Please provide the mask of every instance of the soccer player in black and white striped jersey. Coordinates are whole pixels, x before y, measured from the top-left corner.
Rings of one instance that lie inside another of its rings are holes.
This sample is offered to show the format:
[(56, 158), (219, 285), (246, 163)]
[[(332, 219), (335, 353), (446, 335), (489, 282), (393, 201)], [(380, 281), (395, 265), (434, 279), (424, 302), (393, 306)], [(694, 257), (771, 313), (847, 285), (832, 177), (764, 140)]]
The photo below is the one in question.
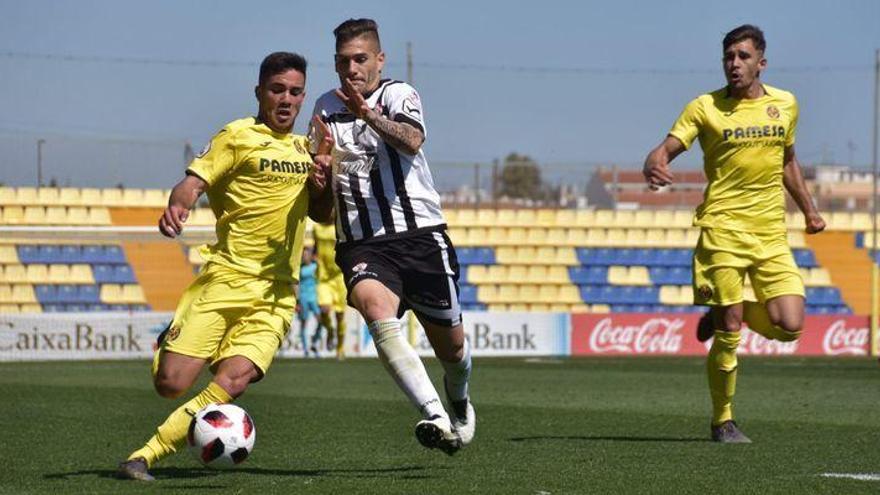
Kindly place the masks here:
[[(314, 144), (329, 132), (334, 137), (333, 170), (337, 235), (337, 262), (343, 271), (351, 305), (366, 319), (382, 363), (424, 418), (416, 426), (416, 438), (427, 448), (438, 448), (451, 455), (472, 440), (476, 419), (467, 393), (471, 364), (469, 347), (463, 332), (458, 286), (459, 268), (455, 251), (446, 232), (445, 221), (422, 146), (427, 132), (421, 102), (417, 90), (403, 82), (380, 78), (386, 55), (382, 52), (376, 23), (369, 19), (349, 19), (335, 29), (336, 43), (335, 66), (342, 87), (323, 94), (316, 103), (314, 114), (320, 117), (310, 133)], [(407, 341), (399, 320), (406, 309), (413, 309), (445, 370), (444, 383), (449, 409), (447, 413), (418, 355)]]

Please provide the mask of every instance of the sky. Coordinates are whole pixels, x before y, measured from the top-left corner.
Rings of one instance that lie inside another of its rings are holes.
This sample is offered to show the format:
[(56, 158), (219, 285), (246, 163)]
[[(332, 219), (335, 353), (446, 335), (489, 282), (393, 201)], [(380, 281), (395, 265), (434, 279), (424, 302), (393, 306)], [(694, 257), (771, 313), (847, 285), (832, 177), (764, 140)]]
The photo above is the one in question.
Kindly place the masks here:
[[(520, 6), (508, 1), (403, 2), (390, 0), (250, 3), (226, 1), (96, 1), (0, 0), (0, 182), (13, 185), (36, 184), (37, 141), (41, 138), (43, 177), (76, 186), (170, 187), (182, 176), (184, 142), (199, 150), (224, 123), (256, 112), (253, 90), (260, 60), (271, 51), (298, 51), (308, 59), (307, 99), (294, 131), (303, 133), (316, 97), (339, 84), (332, 66), (334, 27), (351, 16), (377, 19), (387, 62), (384, 77), (406, 79), (406, 42), (413, 44), (413, 82), (424, 104), (428, 135), (425, 150), (435, 176), (462, 173), (454, 164), (488, 163), (514, 151), (549, 167), (564, 167), (570, 174), (586, 176), (597, 163), (638, 167), (649, 150), (659, 142), (689, 99), (723, 86), (721, 39), (727, 31), (745, 22), (759, 25), (767, 36), (769, 69), (761, 76), (765, 83), (795, 92), (801, 106), (797, 149), (803, 163), (834, 162), (862, 167), (871, 165), (875, 52), (880, 46), (880, 3), (874, 0), (827, 2), (772, 1), (759, 3), (698, 1), (639, 2), (543, 1)], [(676, 160), (679, 167), (699, 167), (702, 156), (697, 148)]]

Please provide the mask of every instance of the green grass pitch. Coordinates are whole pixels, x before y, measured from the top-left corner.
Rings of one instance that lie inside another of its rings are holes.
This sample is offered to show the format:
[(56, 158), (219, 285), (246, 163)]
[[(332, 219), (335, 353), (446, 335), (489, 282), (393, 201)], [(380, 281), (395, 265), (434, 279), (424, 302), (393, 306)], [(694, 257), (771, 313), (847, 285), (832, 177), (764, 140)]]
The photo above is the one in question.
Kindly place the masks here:
[[(741, 357), (736, 413), (741, 426), (754, 442), (750, 445), (719, 445), (708, 442), (709, 404), (702, 358), (574, 359), (476, 359), (472, 390), (479, 422), (474, 443), (454, 457), (423, 449), (412, 435), (417, 416), (376, 360), (323, 361), (277, 360), (265, 381), (254, 386), (239, 402), (256, 419), (257, 445), (250, 459), (238, 469), (227, 471), (204, 470), (184, 451), (156, 466), (152, 485), (113, 479), (116, 463), (145, 440), (178, 402), (158, 398), (150, 387), (148, 362), (6, 363), (0, 367), (0, 493), (174, 493), (423, 494), (716, 493), (727, 495), (742, 493), (880, 493), (880, 481), (826, 478), (821, 473), (880, 474), (880, 367), (869, 359), (764, 359)], [(441, 369), (433, 359), (427, 364), (437, 384)]]

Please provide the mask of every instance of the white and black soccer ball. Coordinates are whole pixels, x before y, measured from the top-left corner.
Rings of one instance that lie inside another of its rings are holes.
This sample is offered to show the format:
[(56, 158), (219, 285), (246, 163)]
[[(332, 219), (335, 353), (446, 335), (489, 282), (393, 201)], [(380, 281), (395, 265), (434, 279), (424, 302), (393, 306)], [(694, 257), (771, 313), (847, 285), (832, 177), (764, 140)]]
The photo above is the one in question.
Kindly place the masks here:
[(222, 468), (238, 465), (246, 459), (254, 447), (256, 434), (254, 422), (244, 409), (232, 404), (210, 404), (198, 412), (193, 418), (189, 427), (187, 438), (189, 449), (196, 458), (206, 466)]

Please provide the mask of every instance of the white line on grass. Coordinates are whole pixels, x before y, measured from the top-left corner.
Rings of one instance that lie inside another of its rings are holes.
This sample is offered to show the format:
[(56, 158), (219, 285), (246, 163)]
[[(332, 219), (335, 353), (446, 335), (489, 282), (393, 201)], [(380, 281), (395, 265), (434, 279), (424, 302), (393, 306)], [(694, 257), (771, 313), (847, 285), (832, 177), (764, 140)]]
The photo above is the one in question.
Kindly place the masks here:
[(880, 481), (880, 474), (876, 473), (823, 473), (819, 476), (829, 478), (850, 479), (862, 481)]

